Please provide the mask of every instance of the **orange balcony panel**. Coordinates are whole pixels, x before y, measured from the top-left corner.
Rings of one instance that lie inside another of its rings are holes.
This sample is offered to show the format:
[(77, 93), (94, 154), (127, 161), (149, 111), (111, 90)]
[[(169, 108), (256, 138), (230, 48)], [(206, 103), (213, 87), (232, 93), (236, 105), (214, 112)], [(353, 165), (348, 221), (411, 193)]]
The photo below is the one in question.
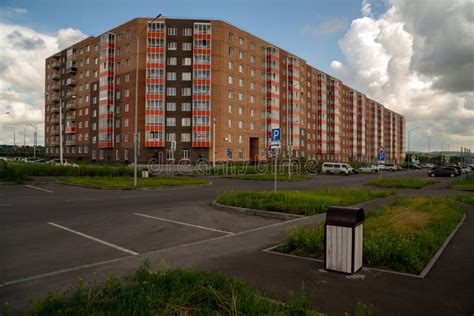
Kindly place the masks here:
[(165, 81), (164, 78), (147, 78), (146, 81), (147, 84), (164, 84)]
[(98, 129), (99, 133), (106, 134), (112, 133), (113, 132), (113, 128), (111, 127), (107, 127), (109, 128), (100, 128)]
[(192, 113), (193, 116), (210, 116), (210, 110), (193, 110)]
[(210, 131), (210, 126), (192, 126), (192, 130), (193, 132), (196, 131)]
[(193, 79), (192, 84), (195, 85), (209, 85), (211, 84), (211, 80), (207, 79)]
[(211, 55), (211, 49), (209, 48), (196, 48), (198, 49), (193, 49), (193, 54), (207, 55)]
[(99, 142), (98, 145), (99, 148), (113, 148), (113, 142)]
[(162, 141), (145, 141), (145, 147), (164, 147), (164, 141), (160, 140)]
[(163, 47), (147, 47), (147, 52), (152, 53), (163, 53), (165, 52), (165, 48)]
[(192, 143), (192, 147), (211, 147), (211, 142), (209, 141), (193, 141)]
[(211, 37), (211, 34), (205, 34), (195, 33), (193, 36), (194, 39), (209, 39), (210, 41)]
[(164, 115), (164, 110), (162, 109), (146, 109), (145, 111), (145, 115), (157, 116), (161, 116)]
[(165, 69), (164, 68), (164, 63), (152, 63), (148, 62), (150, 63), (146, 63), (146, 67), (149, 68)]
[(147, 99), (145, 100), (164, 100), (164, 94), (146, 94), (145, 98)]
[(199, 100), (203, 101), (210, 100), (210, 95), (194, 95), (193, 94), (192, 99), (197, 101)]
[(193, 67), (191, 67), (195, 70), (210, 69), (211, 69), (211, 65), (209, 64), (193, 64)]
[(162, 125), (145, 125), (145, 130), (148, 131), (162, 131), (164, 130), (164, 126)]
[(165, 37), (165, 33), (163, 32), (157, 32), (147, 31), (147, 37), (150, 38), (163, 38)]

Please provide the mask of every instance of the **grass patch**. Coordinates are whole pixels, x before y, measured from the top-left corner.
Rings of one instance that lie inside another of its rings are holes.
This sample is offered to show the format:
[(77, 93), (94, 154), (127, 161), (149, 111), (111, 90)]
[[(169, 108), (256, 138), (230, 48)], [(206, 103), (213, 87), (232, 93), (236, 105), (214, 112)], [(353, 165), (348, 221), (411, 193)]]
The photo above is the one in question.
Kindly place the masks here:
[(463, 190), (474, 190), (474, 176), (468, 175), (465, 179), (461, 180), (457, 180), (452, 182), (449, 184), (449, 188)]
[[(64, 177), (59, 179), (67, 183), (83, 185), (98, 188), (127, 189), (134, 189), (134, 181), (133, 177)], [(137, 187), (142, 188), (165, 187), (191, 185), (197, 185), (208, 184), (207, 180), (189, 177), (152, 177), (148, 178), (138, 178)]]
[(148, 262), (144, 263), (133, 276), (122, 280), (112, 277), (99, 286), (86, 287), (80, 282), (77, 287), (63, 293), (51, 293), (35, 302), (29, 312), (34, 315), (182, 315), (324, 315), (310, 308), (307, 297), (304, 293), (293, 295), (288, 303), (283, 303), (269, 299), (241, 279), (225, 277), (219, 273), (179, 269), (171, 270), (152, 270)]
[(115, 177), (128, 176), (133, 176), (133, 169), (125, 166), (85, 165), (85, 164), (78, 167), (56, 165), (40, 163), (32, 163), (8, 162), (7, 164), (8, 168), (24, 174), (26, 177), (39, 176), (47, 176), (58, 177), (62, 176), (66, 177), (87, 176)]
[(424, 179), (402, 178), (395, 178), (393, 179), (371, 179), (366, 183), (373, 186), (388, 188), (401, 188), (420, 189), (440, 182), (438, 180), (430, 179)]
[(464, 203), (474, 205), (474, 194), (457, 194), (459, 195), (455, 195), (454, 198), (459, 201)]
[[(460, 221), (467, 207), (456, 198), (442, 197), (413, 197), (399, 200), (387, 206), (380, 212), (376, 214), (367, 214), (364, 226), (364, 244), (363, 257), (366, 265), (410, 273), (420, 273)], [(310, 227), (299, 227), (289, 231), (284, 242), (277, 250), (285, 253), (322, 259), (324, 255), (324, 225), (320, 224)]]
[(332, 205), (348, 206), (386, 196), (394, 193), (380, 190), (354, 189), (315, 189), (313, 190), (287, 191), (273, 192), (229, 192), (218, 196), (217, 201), (218, 203), (226, 205), (270, 211), (303, 215), (311, 215), (324, 212)]
[[(274, 177), (275, 178), (273, 174), (259, 174), (255, 175), (240, 175), (232, 176), (229, 178), (246, 180), (265, 181), (274, 181)], [(297, 174), (292, 174), (291, 179), (288, 179), (288, 175), (286, 174), (278, 174), (277, 176), (277, 180), (280, 181), (298, 181), (311, 179), (311, 177), (307, 175)]]

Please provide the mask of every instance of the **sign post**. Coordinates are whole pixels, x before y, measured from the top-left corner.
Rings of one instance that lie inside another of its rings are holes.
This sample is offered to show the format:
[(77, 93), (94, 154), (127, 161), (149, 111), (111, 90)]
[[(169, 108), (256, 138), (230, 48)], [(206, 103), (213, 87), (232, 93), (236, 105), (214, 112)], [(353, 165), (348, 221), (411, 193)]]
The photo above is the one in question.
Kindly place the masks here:
[(278, 151), (280, 147), (281, 136), (281, 132), (280, 128), (273, 128), (271, 132), (271, 147), (274, 151), (274, 159), (275, 163), (274, 170), (274, 191), (276, 194), (277, 190), (277, 167)]
[[(385, 164), (385, 159), (384, 148), (382, 147), (380, 147), (378, 154), (378, 164)], [(380, 176), (381, 179), (382, 177), (383, 170), (379, 170)]]

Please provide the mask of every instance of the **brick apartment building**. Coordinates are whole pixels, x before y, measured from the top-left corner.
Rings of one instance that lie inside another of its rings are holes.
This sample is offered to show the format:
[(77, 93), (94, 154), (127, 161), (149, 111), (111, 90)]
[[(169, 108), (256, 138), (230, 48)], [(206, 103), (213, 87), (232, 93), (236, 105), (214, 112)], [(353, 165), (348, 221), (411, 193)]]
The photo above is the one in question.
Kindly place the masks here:
[[(404, 159), (404, 143), (405, 121), (403, 117), (325, 73), (309, 65), (302, 59), (251, 34), (222, 21), (216, 20), (160, 19), (136, 18), (98, 36), (85, 39), (46, 59), (45, 139), (46, 155), (59, 156), (59, 110), (62, 105), (64, 158), (114, 162), (133, 162), (134, 109), (135, 105), (135, 81), (138, 80), (138, 116), (139, 162), (144, 163), (153, 157), (168, 160), (190, 159), (194, 161), (200, 158), (214, 159), (213, 146), (216, 160), (266, 160), (272, 128), (281, 127), (283, 156), (288, 155), (287, 148), (291, 144), (293, 157), (309, 158), (336, 161), (374, 161), (380, 148), (384, 148), (386, 161), (399, 162)], [(136, 61), (136, 37), (140, 39), (138, 65)], [(138, 67), (138, 79), (135, 74)]]

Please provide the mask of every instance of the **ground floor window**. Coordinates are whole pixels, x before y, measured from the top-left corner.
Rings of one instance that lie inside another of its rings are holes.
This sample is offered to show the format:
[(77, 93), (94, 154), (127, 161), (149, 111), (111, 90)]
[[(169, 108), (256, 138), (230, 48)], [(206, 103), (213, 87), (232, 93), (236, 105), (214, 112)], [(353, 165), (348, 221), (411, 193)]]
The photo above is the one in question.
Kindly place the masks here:
[(181, 158), (185, 160), (189, 160), (190, 158), (190, 150), (188, 149), (183, 149), (181, 154)]

